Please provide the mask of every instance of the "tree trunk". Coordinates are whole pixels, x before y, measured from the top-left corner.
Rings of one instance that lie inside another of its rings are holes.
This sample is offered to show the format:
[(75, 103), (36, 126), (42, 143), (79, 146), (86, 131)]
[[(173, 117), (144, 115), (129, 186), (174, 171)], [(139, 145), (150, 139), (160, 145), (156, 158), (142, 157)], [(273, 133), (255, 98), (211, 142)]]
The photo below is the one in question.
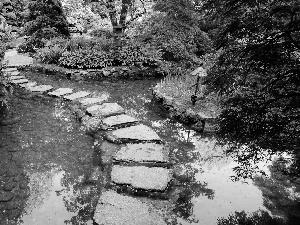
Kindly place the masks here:
[(107, 8), (109, 12), (109, 16), (113, 27), (119, 26), (118, 25), (117, 14), (114, 2), (114, 0), (108, 0), (107, 3)]
[(123, 30), (124, 31), (126, 24), (126, 19), (128, 12), (129, 9), (132, 5), (132, 0), (122, 0), (122, 5), (120, 18), (119, 25), (122, 26)]

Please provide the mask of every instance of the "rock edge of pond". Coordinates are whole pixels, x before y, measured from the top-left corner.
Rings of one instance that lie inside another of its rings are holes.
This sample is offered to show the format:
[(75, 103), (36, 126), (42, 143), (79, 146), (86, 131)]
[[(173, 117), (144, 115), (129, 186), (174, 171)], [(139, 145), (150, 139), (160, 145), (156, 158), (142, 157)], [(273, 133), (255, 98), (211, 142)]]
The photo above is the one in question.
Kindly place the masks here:
[(62, 76), (66, 77), (67, 79), (71, 79), (76, 81), (87, 80), (95, 80), (100, 81), (107, 80), (113, 81), (125, 79), (135, 80), (146, 79), (152, 79), (164, 76), (159, 73), (153, 68), (149, 68), (144, 70), (139, 68), (135, 66), (123, 66), (107, 67), (100, 69), (75, 69), (62, 67), (54, 64), (49, 64), (37, 63), (35, 62), (34, 64), (17, 66), (18, 70), (24, 70), (28, 71), (41, 72), (46, 74), (50, 74)]
[(217, 117), (212, 117), (208, 116), (201, 112), (197, 112), (187, 106), (180, 103), (174, 98), (166, 95), (161, 92), (159, 87), (157, 84), (152, 90), (152, 94), (155, 101), (158, 104), (164, 109), (167, 111), (170, 117), (175, 119), (185, 124), (190, 125), (193, 130), (200, 132), (215, 132), (219, 130), (217, 123)]

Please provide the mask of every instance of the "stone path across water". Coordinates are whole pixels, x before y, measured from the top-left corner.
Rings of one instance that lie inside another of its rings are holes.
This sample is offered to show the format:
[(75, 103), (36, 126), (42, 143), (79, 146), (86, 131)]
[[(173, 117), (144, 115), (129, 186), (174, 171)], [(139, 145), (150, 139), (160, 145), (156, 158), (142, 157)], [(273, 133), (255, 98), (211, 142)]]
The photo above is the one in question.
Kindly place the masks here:
[[(63, 87), (53, 90), (52, 85), (38, 85), (33, 81), (20, 77), (9, 81), (12, 83), (25, 88), (29, 91), (36, 92), (42, 92), (54, 96), (79, 103), (83, 107), (88, 106), (85, 110), (86, 115), (81, 120), (84, 126), (96, 132), (99, 130), (105, 130), (104, 135), (108, 141), (118, 143), (113, 144), (117, 150), (115, 154), (110, 154), (111, 162), (110, 185), (128, 185), (139, 190), (165, 192), (173, 177), (172, 169), (163, 167), (163, 163), (169, 163), (169, 151), (155, 131), (143, 124), (137, 119), (126, 114), (124, 109), (117, 103), (104, 102), (108, 99), (104, 96), (94, 98), (88, 97), (91, 93), (84, 91), (80, 91), (72, 94), (72, 89)], [(120, 194), (112, 190), (105, 190), (99, 200), (94, 216), (95, 222), (99, 224), (112, 225), (166, 225), (164, 219), (148, 205), (132, 197), (126, 195), (126, 193)], [(19, 75), (16, 68), (8, 68), (3, 70), (7, 76), (12, 76), (12, 73)], [(158, 165), (149, 167), (144, 162), (150, 162)], [(116, 165), (117, 162), (126, 162), (126, 165)], [(128, 143), (122, 146), (121, 143)], [(113, 127), (114, 131), (110, 131)]]

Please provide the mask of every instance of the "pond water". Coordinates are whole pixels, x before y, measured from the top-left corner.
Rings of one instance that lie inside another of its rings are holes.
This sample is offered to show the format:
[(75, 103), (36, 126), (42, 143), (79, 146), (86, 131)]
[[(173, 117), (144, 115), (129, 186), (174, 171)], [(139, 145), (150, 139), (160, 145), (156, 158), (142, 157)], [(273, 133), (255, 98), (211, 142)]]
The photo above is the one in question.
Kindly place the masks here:
[[(254, 179), (235, 180), (233, 168), (239, 164), (230, 156), (226, 156), (223, 151), (227, 146), (218, 146), (213, 135), (198, 134), (179, 123), (171, 119), (153, 102), (150, 88), (156, 84), (159, 80), (104, 82), (84, 82), (80, 83), (49, 75), (26, 72), (25, 76), (42, 84), (50, 84), (56, 88), (63, 87), (89, 91), (95, 93), (108, 93), (110, 102), (117, 102), (126, 109), (127, 113), (141, 119), (143, 123), (153, 128), (172, 149), (172, 157), (178, 168), (185, 172), (185, 176), (180, 178), (185, 181), (175, 199), (173, 211), (176, 219), (176, 224), (196, 224), (215, 225), (220, 217), (226, 218), (237, 211), (245, 211), (248, 215), (259, 210), (264, 210), (271, 214), (284, 218), (293, 217), (294, 221), (299, 221), (299, 187), (285, 181), (284, 177), (273, 171), (262, 163), (262, 167), (270, 177), (258, 176)], [(0, 136), (10, 136), (2, 141), (8, 142), (7, 147), (20, 149), (12, 153), (12, 159), (27, 177), (27, 184), (30, 190), (17, 224), (31, 225), (44, 224), (92, 224), (92, 213), (99, 197), (102, 181), (96, 182), (88, 182), (92, 172), (99, 164), (98, 157), (94, 151), (94, 139), (86, 134), (73, 115), (68, 103), (58, 99), (44, 98), (29, 98), (26, 93), (16, 91), (16, 97), (12, 101), (12, 110), (22, 117), (22, 121), (16, 125), (2, 128)]]

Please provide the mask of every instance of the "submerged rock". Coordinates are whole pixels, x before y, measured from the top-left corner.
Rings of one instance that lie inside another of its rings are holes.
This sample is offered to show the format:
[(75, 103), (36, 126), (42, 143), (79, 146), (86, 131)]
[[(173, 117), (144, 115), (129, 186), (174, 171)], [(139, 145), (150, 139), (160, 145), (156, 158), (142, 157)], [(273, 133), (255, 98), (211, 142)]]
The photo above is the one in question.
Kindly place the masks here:
[(164, 147), (164, 145), (152, 143), (141, 143), (137, 144), (128, 144), (124, 147), (121, 148), (113, 157), (115, 161), (139, 162), (157, 162), (168, 163), (169, 159), (168, 155), (169, 153), (168, 149)]
[(140, 189), (159, 191), (164, 191), (167, 187), (169, 183), (172, 179), (172, 170), (160, 167), (151, 167), (151, 168), (143, 166), (120, 166), (116, 165), (112, 167), (111, 177), (111, 181), (117, 184), (124, 184), (131, 185), (133, 188)]
[(81, 120), (82, 124), (86, 127), (88, 131), (94, 132), (98, 130), (102, 122), (101, 118), (95, 117), (91, 117), (87, 115), (85, 116), (83, 116)]
[(140, 201), (132, 197), (125, 196), (117, 193), (113, 191), (105, 191), (100, 198), (94, 214), (94, 220), (97, 224), (102, 225), (167, 225), (163, 219), (152, 207), (147, 204)]
[(100, 105), (94, 105), (88, 108), (87, 107), (87, 112), (93, 116), (100, 117), (104, 117), (116, 115), (124, 113), (124, 109), (119, 105), (116, 103), (104, 103)]
[(149, 141), (160, 142), (162, 141), (160, 137), (158, 136), (156, 132), (146, 125), (141, 124), (139, 125), (133, 126), (125, 128), (123, 128), (107, 133), (107, 139), (113, 142), (119, 143), (124, 142), (140, 142)]

